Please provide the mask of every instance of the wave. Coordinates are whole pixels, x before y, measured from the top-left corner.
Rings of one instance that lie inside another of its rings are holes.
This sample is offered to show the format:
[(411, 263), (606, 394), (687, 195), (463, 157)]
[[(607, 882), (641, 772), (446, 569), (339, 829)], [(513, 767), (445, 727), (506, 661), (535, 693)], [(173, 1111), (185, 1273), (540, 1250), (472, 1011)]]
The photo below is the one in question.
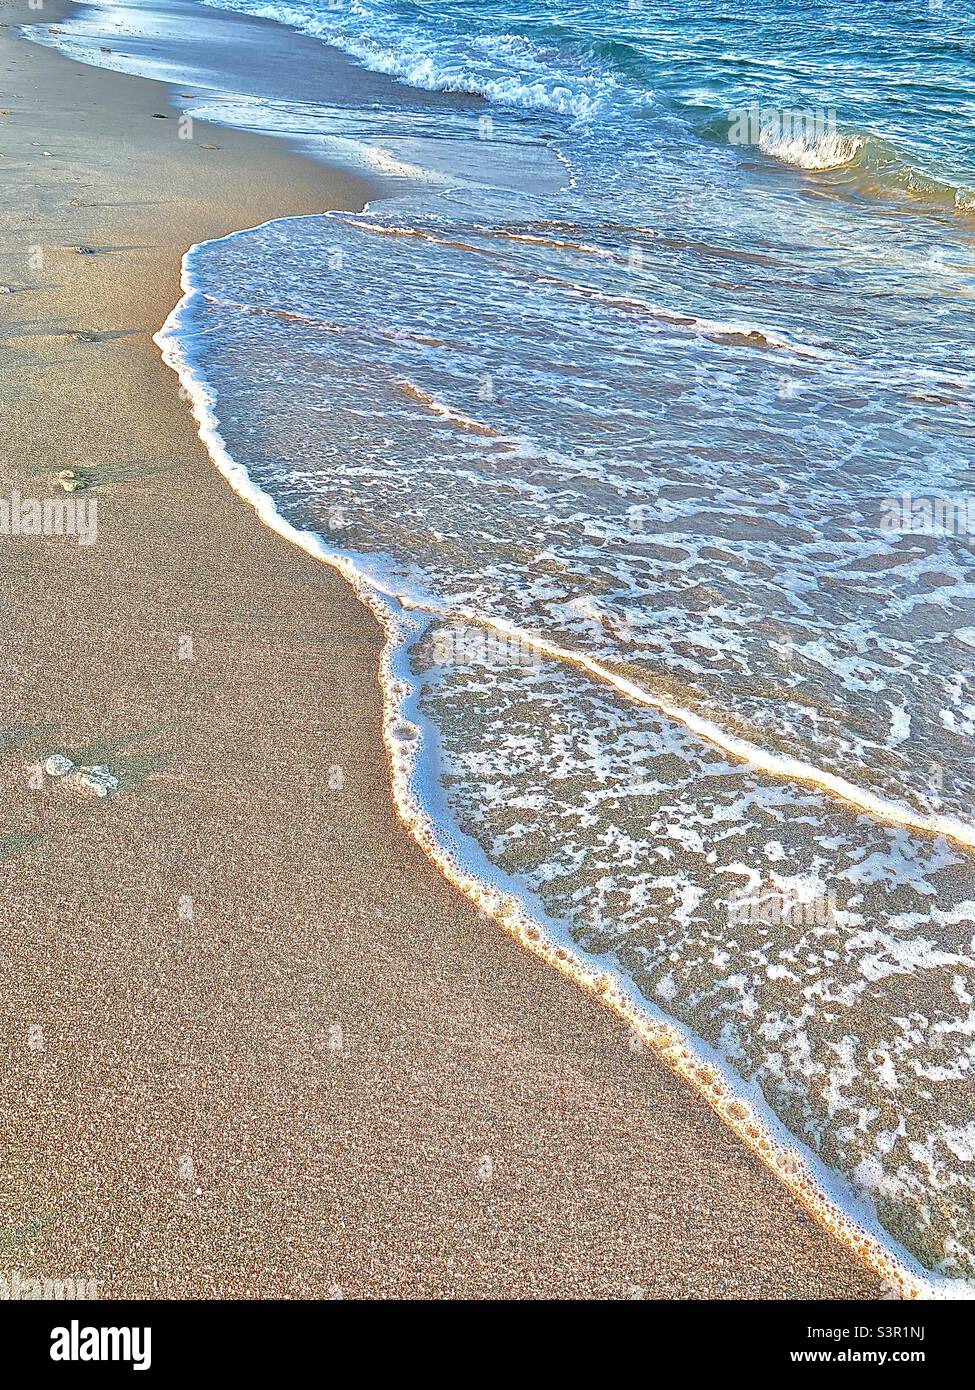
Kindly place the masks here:
[[(595, 959), (579, 948), (534, 898), (505, 879), (474, 842), (454, 827), (438, 800), (433, 738), (426, 718), (418, 711), (419, 693), (409, 667), (409, 650), (442, 615), (411, 604), (364, 572), (350, 556), (328, 545), (318, 533), (299, 529), (283, 517), (272, 497), (261, 489), (231, 455), (220, 431), (215, 396), (201, 372), (190, 336), (183, 333), (183, 318), (201, 291), (193, 274), (194, 258), (207, 243), (199, 243), (184, 255), (181, 276), (182, 297), (154, 340), (190, 402), (202, 440), (220, 473), (265, 523), (284, 538), (341, 573), (377, 619), (385, 636), (379, 674), (383, 705), (383, 736), (391, 771), (393, 801), (400, 820), (447, 880), (518, 942), (596, 998), (625, 1022), (635, 1036), (697, 1093), (797, 1199), (807, 1213), (873, 1272), (892, 1296), (907, 1299), (965, 1297), (971, 1292), (965, 1284), (928, 1274), (879, 1224), (847, 1185), (783, 1127), (756, 1086), (744, 1082), (711, 1047), (690, 1030), (665, 1016), (626, 979), (611, 956)], [(591, 660), (527, 636), (554, 658), (575, 661), (594, 675), (628, 690), (628, 683)], [(475, 615), (459, 614), (465, 621), (485, 622)], [(705, 723), (688, 713), (689, 726)], [(435, 410), (438, 403), (432, 398), (422, 403)], [(509, 631), (509, 624), (495, 623), (498, 631)]]
[[(583, 122), (653, 113), (667, 120), (676, 116), (690, 136), (710, 142), (728, 142), (730, 128), (743, 111), (719, 106), (711, 95), (705, 107), (661, 92), (659, 101), (639, 45), (616, 39), (588, 39), (561, 24), (539, 28), (532, 39), (522, 34), (439, 31), (388, 18), (355, 2), (341, 10), (313, 6), (299, 8), (276, 0), (201, 0), (210, 7), (237, 10), (281, 23), (340, 49), (368, 69), (385, 74), (417, 89), (483, 98), (496, 105), (546, 112)], [(950, 173), (940, 174), (871, 129), (784, 131), (773, 120), (754, 133), (752, 146), (777, 163), (815, 173), (849, 171), (860, 193), (881, 198), (904, 197), (942, 211), (975, 213), (975, 189)]]
[(746, 158), (757, 151), (775, 163), (814, 173), (845, 175), (857, 193), (880, 198), (906, 198), (941, 210), (968, 213), (975, 211), (975, 190), (947, 168), (941, 173), (933, 161), (923, 162), (921, 156), (867, 125), (839, 128), (834, 110), (797, 102), (765, 107), (756, 103), (731, 109), (717, 106), (712, 96), (705, 105), (676, 101), (665, 109), (682, 120), (688, 133), (712, 145), (727, 145)]
[[(463, 53), (442, 39), (432, 39), (418, 29), (397, 25), (396, 30), (363, 32), (345, 21), (343, 12), (298, 9), (290, 5), (247, 0), (202, 0), (216, 8), (233, 8), (287, 25), (318, 38), (352, 56), (369, 70), (396, 78), (417, 89), (483, 97), (497, 104), (549, 112), (589, 120), (605, 109), (610, 97), (620, 84), (612, 73), (552, 68), (536, 44), (514, 35), (490, 35), (465, 40)], [(496, 71), (500, 61), (512, 64), (510, 72)], [(350, 13), (353, 19), (365, 12), (353, 4)], [(483, 67), (476, 62), (479, 50), (483, 55)]]
[(767, 156), (783, 164), (813, 172), (849, 171), (856, 191), (877, 197), (907, 198), (932, 208), (969, 214), (975, 211), (975, 191), (964, 184), (923, 169), (908, 159), (889, 141), (869, 132), (818, 131), (812, 134), (788, 132), (766, 127), (760, 134), (757, 147)]
[(416, 88), (447, 93), (462, 93), (482, 96), (498, 104), (547, 111), (582, 119), (595, 116), (606, 105), (606, 93), (597, 79), (549, 75), (528, 79), (513, 75), (489, 79), (468, 69), (455, 72), (443, 70), (434, 55), (413, 55), (385, 48), (373, 41), (356, 41), (346, 38), (335, 43), (368, 68), (397, 78)]
[(846, 167), (854, 163), (865, 144), (865, 137), (858, 135), (842, 135), (834, 132), (818, 134), (811, 137), (801, 134), (786, 135), (766, 129), (760, 136), (759, 147), (765, 153), (783, 162), (803, 169), (822, 170)]

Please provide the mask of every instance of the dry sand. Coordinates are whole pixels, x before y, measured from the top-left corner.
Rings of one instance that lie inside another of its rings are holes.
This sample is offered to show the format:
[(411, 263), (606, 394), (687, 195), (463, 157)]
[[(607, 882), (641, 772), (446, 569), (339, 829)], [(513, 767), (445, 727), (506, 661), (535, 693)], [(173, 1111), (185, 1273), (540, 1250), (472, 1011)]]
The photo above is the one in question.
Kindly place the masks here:
[[(98, 500), (98, 543), (80, 548), (73, 538), (1, 538), (4, 678), (0, 724), (4, 1113), (9, 1121), (0, 1205), (0, 1273), (98, 1279), (103, 1297), (393, 1297), (877, 1297), (877, 1283), (822, 1231), (706, 1107), (598, 1005), (517, 947), (448, 887), (394, 818), (380, 733), (377, 626), (340, 579), (266, 530), (213, 470), (151, 338), (178, 297), (178, 259), (189, 243), (274, 216), (360, 202), (363, 188), (272, 141), (197, 124), (194, 142), (178, 141), (164, 86), (75, 64), (0, 28), (2, 235), (0, 318), (1, 493), (51, 497), (58, 469), (86, 469)], [(52, 751), (112, 766), (120, 791), (106, 800), (80, 798), (57, 780), (32, 788), (26, 768)], [(65, 0), (37, 12), (4, 0), (2, 20), (56, 22)], [(344, 768), (344, 789), (328, 789), (328, 768)]]

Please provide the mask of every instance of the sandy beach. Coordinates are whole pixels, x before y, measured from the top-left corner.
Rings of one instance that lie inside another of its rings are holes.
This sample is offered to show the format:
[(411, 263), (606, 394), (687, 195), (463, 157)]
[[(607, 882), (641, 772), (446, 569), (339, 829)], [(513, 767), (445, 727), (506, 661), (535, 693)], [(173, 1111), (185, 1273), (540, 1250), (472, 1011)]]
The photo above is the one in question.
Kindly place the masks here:
[[(201, 123), (182, 141), (165, 85), (77, 64), (17, 36), (17, 23), (57, 23), (65, 0), (45, 0), (43, 12), (3, 0), (0, 256), (1, 496), (56, 497), (58, 472), (75, 469), (98, 505), (96, 543), (80, 546), (75, 537), (3, 537), (2, 865), (5, 1162), (0, 1268), (28, 1277), (91, 1279), (110, 1298), (879, 1298), (880, 1284), (817, 1225), (693, 1092), (633, 1041), (620, 1021), (517, 946), (448, 885), (394, 817), (380, 727), (379, 628), (341, 578), (270, 533), (216, 474), (152, 338), (179, 297), (179, 258), (192, 243), (282, 215), (361, 206), (369, 187), (291, 150), (285, 142)], [(30, 770), (57, 752), (79, 766), (107, 766), (118, 788), (102, 799)]]

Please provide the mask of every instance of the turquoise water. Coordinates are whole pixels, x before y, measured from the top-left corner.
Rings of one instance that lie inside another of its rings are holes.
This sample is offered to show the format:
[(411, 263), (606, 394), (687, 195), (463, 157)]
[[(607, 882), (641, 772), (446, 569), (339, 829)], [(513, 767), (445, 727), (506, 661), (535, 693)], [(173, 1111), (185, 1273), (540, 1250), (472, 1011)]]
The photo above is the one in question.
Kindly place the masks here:
[(898, 188), (940, 205), (972, 208), (975, 177), (972, 11), (962, 0), (844, 4), (788, 0), (757, 0), (749, 5), (610, 1), (570, 5), (553, 0), (521, 4), (432, 0), (354, 0), (350, 3), (310, 0), (292, 5), (236, 0), (230, 7), (283, 20), (334, 43), (376, 70), (393, 74), (420, 88), (482, 93), (497, 104), (559, 113), (606, 128), (608, 138), (639, 141), (651, 157), (665, 127), (693, 142), (725, 139), (734, 113), (755, 104), (762, 110), (835, 110), (840, 141), (806, 153), (770, 138), (768, 151), (788, 162), (811, 157), (817, 167), (846, 166), (842, 186), (880, 191)]
[[(374, 586), (426, 615), (427, 628), (404, 654), (425, 720), (437, 815), (596, 956), (718, 1051), (785, 1124), (928, 1269), (975, 1279), (975, 815), (975, 570), (968, 505), (975, 479), (973, 38), (963, 4), (618, 4), (236, 3), (229, 7), (276, 19), (338, 47), (372, 71), (399, 78), (357, 105), (319, 92), (208, 86), (194, 110), (301, 134), (336, 157), (356, 147), (399, 181), (400, 193), (356, 213), (280, 221), (194, 250), (188, 268), (197, 291), (167, 332), (207, 386), (227, 451), (292, 524), (318, 533)], [(84, 11), (63, 42), (96, 47), (101, 11)], [(441, 95), (417, 106), (411, 88)]]

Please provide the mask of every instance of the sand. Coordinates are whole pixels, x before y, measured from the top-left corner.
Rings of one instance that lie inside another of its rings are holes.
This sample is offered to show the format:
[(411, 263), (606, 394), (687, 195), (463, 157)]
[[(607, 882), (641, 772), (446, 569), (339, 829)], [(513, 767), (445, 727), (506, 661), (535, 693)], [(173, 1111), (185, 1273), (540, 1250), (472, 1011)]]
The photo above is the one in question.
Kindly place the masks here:
[[(2, 918), (3, 1108), (8, 1124), (0, 1220), (0, 1273), (95, 1280), (102, 1297), (874, 1298), (881, 1290), (692, 1093), (595, 1002), (521, 949), (447, 885), (394, 817), (380, 729), (377, 626), (339, 577), (270, 533), (213, 469), (151, 337), (178, 298), (179, 257), (192, 242), (279, 215), (361, 204), (365, 187), (268, 139), (197, 124), (192, 142), (178, 140), (165, 86), (69, 62), (0, 28), (1, 117), (0, 298), (0, 492), (54, 498), (60, 469), (80, 470), (98, 503), (98, 542), (81, 547), (73, 536), (1, 537), (4, 674), (0, 728)], [(120, 786), (104, 799), (28, 769), (56, 751), (83, 765), (107, 764)], [(46, 0), (43, 14), (4, 0), (0, 20), (55, 23), (67, 0)]]

